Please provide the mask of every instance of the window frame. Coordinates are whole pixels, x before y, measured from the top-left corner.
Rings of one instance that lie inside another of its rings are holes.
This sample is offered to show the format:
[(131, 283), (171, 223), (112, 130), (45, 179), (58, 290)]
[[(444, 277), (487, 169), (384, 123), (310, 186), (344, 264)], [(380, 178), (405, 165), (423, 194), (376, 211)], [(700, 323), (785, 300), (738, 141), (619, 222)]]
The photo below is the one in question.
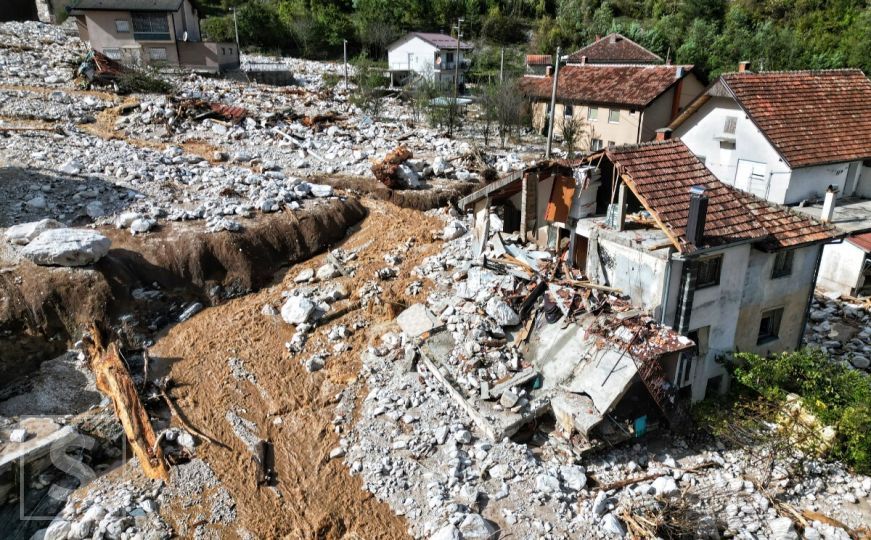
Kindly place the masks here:
[(591, 122), (596, 122), (598, 119), (598, 107), (588, 107), (587, 114), (587, 120)]
[[(719, 253), (719, 255), (712, 256), (699, 259), (696, 265), (696, 282), (695, 289), (698, 290), (720, 286), (722, 269), (723, 255)], [(702, 266), (713, 263), (716, 262), (716, 277), (707, 281), (702, 281), (700, 278)]]
[[(619, 124), (620, 122), (620, 109), (610, 109), (609, 107), (608, 122), (610, 124)], [(612, 117), (616, 112), (616, 120), (613, 120)]]
[(122, 52), (121, 48), (104, 48), (102, 52), (106, 57), (112, 60), (120, 61), (122, 58)]
[(563, 107), (564, 117), (573, 117), (574, 109), (573, 105), (571, 104), (565, 104)]
[[(780, 334), (784, 309), (783, 307), (778, 307), (765, 310), (761, 314), (757, 339), (757, 345), (761, 345), (775, 341), (780, 338)], [(777, 322), (775, 324), (769, 323), (764, 335), (763, 332), (763, 325), (767, 319)]]
[(134, 39), (144, 41), (172, 41), (172, 36), (168, 16), (162, 12), (135, 12), (131, 14)]
[[(168, 52), (166, 47), (148, 47), (148, 57), (149, 61), (154, 62), (164, 62), (168, 60)], [(163, 51), (162, 57), (154, 57), (153, 52), (156, 51)]]
[(602, 149), (603, 147), (603, 142), (601, 139), (595, 138), (591, 138), (590, 145), (590, 150), (593, 151), (597, 151)]
[[(131, 22), (126, 19), (115, 19), (114, 24), (115, 22), (115, 27), (116, 33), (123, 34), (130, 33)], [(122, 30), (119, 24), (123, 24), (125, 28)]]
[[(771, 273), (771, 279), (779, 279), (785, 277), (791, 276), (794, 263), (794, 256), (795, 250), (793, 249), (779, 250), (775, 255)], [(779, 260), (781, 256), (785, 259), (779, 265)]]

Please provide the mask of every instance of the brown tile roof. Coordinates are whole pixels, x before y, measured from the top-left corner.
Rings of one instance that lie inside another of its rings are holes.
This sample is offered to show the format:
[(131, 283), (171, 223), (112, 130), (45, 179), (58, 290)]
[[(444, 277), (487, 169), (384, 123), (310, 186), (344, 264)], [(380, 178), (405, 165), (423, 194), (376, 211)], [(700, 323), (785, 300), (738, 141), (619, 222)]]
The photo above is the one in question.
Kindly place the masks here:
[[(760, 242), (769, 250), (827, 241), (837, 236), (833, 227), (774, 204), (765, 201), (720, 182), (679, 139), (665, 141), (610, 148), (603, 151), (645, 207), (677, 243), (681, 252), (692, 252), (698, 249), (748, 241)], [(686, 228), (690, 197), (689, 190), (694, 186), (703, 186), (709, 199), (707, 217), (702, 246), (694, 246), (686, 241)]]
[[(455, 49), (457, 46), (457, 39), (447, 34), (437, 33), (412, 32), (412, 35), (416, 36), (433, 45), (441, 49)], [(460, 41), (459, 48), (465, 50), (473, 49), (474, 47), (471, 43)]]
[(771, 142), (792, 168), (862, 159), (871, 157), (871, 81), (859, 70), (812, 71), (741, 73), (723, 74), (721, 79), (751, 119)]
[(580, 63), (583, 56), (587, 56), (586, 63), (637, 64), (654, 64), (664, 62), (661, 57), (622, 35), (618, 33), (612, 33), (580, 49), (569, 56), (568, 63)]
[(531, 54), (526, 56), (526, 61), (527, 65), (550, 65), (553, 63), (553, 59), (551, 55), (545, 55)]
[[(594, 65), (577, 66), (569, 65), (560, 68), (557, 93), (558, 100), (603, 105), (614, 105), (632, 108), (644, 108), (679, 80), (678, 73), (679, 68), (683, 78), (691, 72), (692, 66), (616, 66)], [(529, 97), (549, 100), (553, 83), (551, 77), (525, 76), (520, 79), (520, 88)]]

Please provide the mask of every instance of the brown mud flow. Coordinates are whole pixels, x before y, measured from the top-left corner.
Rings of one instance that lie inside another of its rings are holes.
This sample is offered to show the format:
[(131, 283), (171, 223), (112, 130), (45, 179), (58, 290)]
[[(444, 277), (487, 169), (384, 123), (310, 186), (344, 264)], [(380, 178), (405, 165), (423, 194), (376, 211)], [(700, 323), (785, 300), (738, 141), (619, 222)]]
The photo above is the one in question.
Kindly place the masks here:
[(356, 199), (332, 200), (294, 214), (289, 212), (264, 216), (241, 232), (203, 233), (202, 222), (168, 224), (156, 233), (133, 237), (126, 231), (105, 227), (99, 231), (112, 239), (112, 247), (109, 254), (92, 267), (75, 269), (42, 267), (21, 259), (14, 265), (0, 259), (6, 267), (0, 269), (0, 381), (11, 381), (36, 370), (42, 361), (55, 357), (69, 347), (93, 321), (101, 321), (111, 327), (129, 347), (140, 348), (143, 337), (176, 320), (183, 308), (192, 302), (214, 305), (226, 299), (250, 292), (270, 282), (281, 267), (309, 258), (344, 237), (348, 229), (364, 217), (367, 211)]

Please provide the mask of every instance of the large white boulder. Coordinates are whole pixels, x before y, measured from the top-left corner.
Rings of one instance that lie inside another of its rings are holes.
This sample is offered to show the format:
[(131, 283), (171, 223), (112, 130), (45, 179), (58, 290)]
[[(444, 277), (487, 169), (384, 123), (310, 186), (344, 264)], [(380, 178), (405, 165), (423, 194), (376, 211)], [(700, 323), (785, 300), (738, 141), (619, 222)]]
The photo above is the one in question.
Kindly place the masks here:
[(475, 539), (486, 540), (491, 540), (497, 538), (495, 535), (498, 530), (497, 526), (484, 518), (478, 514), (468, 514), (464, 518), (459, 527), (463, 540), (471, 540)]
[(15, 225), (7, 229), (4, 234), (5, 238), (11, 243), (19, 245), (26, 245), (46, 230), (64, 228), (65, 225), (53, 219), (43, 219), (43, 220)]
[(315, 304), (306, 297), (299, 295), (290, 296), (281, 309), (281, 315), (284, 321), (289, 324), (298, 325), (307, 322), (316, 308)]
[(485, 307), (486, 313), (496, 321), (500, 326), (513, 326), (520, 323), (520, 317), (505, 301), (493, 295), (488, 301)]
[(44, 231), (21, 250), (21, 254), (38, 265), (53, 266), (82, 266), (95, 263), (108, 253), (112, 242), (106, 237), (94, 231), (68, 228), (58, 228)]

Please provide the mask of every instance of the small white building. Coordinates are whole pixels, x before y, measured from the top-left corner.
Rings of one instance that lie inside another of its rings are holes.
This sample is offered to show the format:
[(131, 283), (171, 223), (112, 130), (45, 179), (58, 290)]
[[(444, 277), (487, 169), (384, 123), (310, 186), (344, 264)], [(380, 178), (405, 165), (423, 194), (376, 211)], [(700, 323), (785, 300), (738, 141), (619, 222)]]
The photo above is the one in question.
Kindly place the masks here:
[(469, 43), (448, 35), (439, 33), (411, 32), (388, 46), (388, 63), (391, 79), (391, 85), (404, 83), (410, 76), (419, 76), (446, 85), (452, 84), (455, 76), (458, 76), (458, 84), (465, 84), (465, 74), (470, 64), (467, 55), (474, 47)]
[(502, 205), (505, 226), (542, 246), (568, 250), (568, 263), (581, 271), (591, 282), (612, 287), (629, 296), (632, 305), (697, 343), (694, 350), (662, 368), (678, 394), (695, 402), (728, 387), (727, 373), (720, 360), (737, 351), (765, 354), (794, 350), (801, 345), (814, 288), (814, 280), (823, 246), (839, 237), (834, 228), (788, 209), (754, 198), (717, 180), (680, 140), (670, 140), (604, 149), (572, 164), (546, 162), (493, 183), (459, 201), (461, 208), (474, 208), (477, 222), (491, 205)]
[[(738, 73), (724, 74), (713, 84), (670, 125), (673, 131), (722, 182), (772, 202), (796, 206), (796, 210), (832, 223), (850, 235), (863, 235), (871, 229), (871, 81), (858, 69), (751, 73), (743, 62)], [(847, 295), (858, 295), (869, 292), (865, 282), (871, 271), (870, 245), (859, 240), (825, 247), (817, 283), (820, 287)], [(838, 199), (836, 204), (822, 205), (827, 193)]]

